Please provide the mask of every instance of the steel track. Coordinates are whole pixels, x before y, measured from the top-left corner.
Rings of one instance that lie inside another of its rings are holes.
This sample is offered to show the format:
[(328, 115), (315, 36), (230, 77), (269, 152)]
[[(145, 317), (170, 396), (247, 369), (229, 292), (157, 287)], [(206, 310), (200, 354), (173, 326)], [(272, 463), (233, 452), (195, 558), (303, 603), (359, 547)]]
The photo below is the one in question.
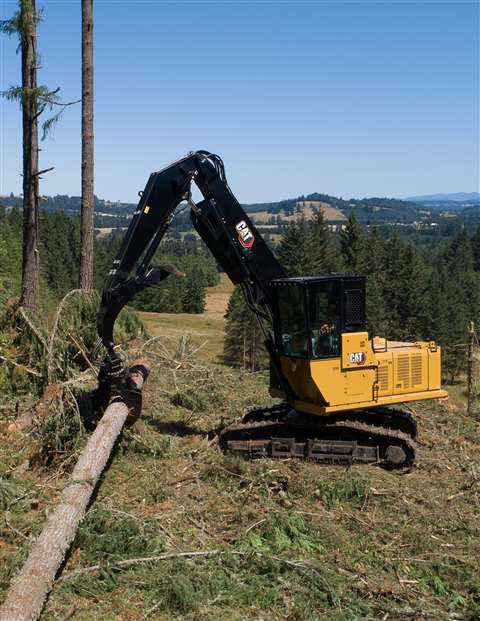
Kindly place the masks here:
[(222, 450), (242, 454), (252, 458), (265, 457), (281, 458), (298, 457), (325, 463), (377, 463), (390, 468), (402, 468), (410, 466), (415, 461), (415, 451), (416, 423), (410, 413), (390, 408), (359, 410), (322, 417), (296, 412), (285, 402), (269, 408), (255, 408), (246, 412), (243, 418), (225, 428), (220, 434), (219, 439)]

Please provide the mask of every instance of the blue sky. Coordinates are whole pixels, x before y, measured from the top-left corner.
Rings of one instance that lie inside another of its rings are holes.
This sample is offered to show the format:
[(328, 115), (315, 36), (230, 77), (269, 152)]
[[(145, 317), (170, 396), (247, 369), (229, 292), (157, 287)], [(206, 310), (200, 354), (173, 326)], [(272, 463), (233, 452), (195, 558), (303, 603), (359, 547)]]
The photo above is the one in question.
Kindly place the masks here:
[[(135, 202), (150, 173), (191, 150), (202, 148), (221, 154), (232, 189), (242, 202), (271, 201), (317, 191), (345, 197), (418, 195), (430, 192), (479, 191), (479, 4), (475, 2), (364, 2), (229, 2), (95, 1), (95, 191), (99, 197)], [(80, 97), (80, 0), (36, 0), (44, 10), (44, 20), (39, 29), (39, 50), (43, 61), (38, 82), (53, 88), (60, 86), (65, 101)], [(80, 194), (80, 106), (68, 109), (51, 137), (42, 143), (41, 168), (56, 166), (42, 181), (43, 194)], [(21, 191), (21, 116), (18, 104), (0, 100), (0, 194)], [(20, 82), (20, 56), (15, 54), (16, 40), (0, 35), (0, 90)], [(8, 18), (15, 10), (16, 2), (0, 0), (0, 19)]]

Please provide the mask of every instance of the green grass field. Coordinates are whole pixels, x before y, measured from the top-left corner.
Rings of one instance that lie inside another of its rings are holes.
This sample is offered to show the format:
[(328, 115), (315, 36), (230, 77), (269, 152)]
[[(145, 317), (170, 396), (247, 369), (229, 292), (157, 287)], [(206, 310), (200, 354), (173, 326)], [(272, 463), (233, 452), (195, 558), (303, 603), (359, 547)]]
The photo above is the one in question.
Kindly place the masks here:
[(152, 336), (161, 336), (176, 340), (182, 335), (187, 333), (204, 344), (199, 353), (199, 357), (204, 360), (217, 361), (223, 350), (223, 343), (225, 320), (224, 316), (227, 308), (229, 298), (233, 290), (233, 286), (227, 275), (223, 272), (220, 276), (220, 283), (216, 286), (208, 289), (206, 311), (199, 315), (186, 314), (156, 313), (141, 312), (139, 314)]

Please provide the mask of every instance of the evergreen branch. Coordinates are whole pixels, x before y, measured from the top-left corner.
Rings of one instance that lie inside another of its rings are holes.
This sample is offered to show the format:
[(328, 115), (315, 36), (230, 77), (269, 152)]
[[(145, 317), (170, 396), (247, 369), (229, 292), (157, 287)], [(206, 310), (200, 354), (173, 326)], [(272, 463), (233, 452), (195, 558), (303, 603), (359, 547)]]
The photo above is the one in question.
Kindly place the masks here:
[(12, 86), (10, 88), (4, 91), (0, 91), (0, 96), (3, 97), (9, 101), (21, 101), (23, 96), (24, 90), (22, 87), (16, 86), (18, 87)]
[(62, 115), (63, 111), (63, 109), (60, 111), (52, 117), (51, 117), (45, 121), (42, 125), (42, 136), (41, 140), (43, 141), (58, 122), (60, 119)]
[[(13, 34), (18, 34), (19, 38), (21, 39), (25, 26), (28, 21), (31, 21), (29, 11), (23, 2), (20, 9), (9, 19), (5, 20), (0, 20), (0, 31), (9, 36)], [(43, 21), (43, 9), (39, 9), (34, 16), (34, 22), (37, 24)]]
[(61, 108), (58, 112), (48, 119), (42, 125), (42, 141), (45, 139), (61, 118), (61, 116), (66, 107), (79, 103), (82, 100), (76, 100), (68, 102), (59, 101), (58, 95), (60, 88), (54, 90), (50, 90), (43, 85), (33, 89), (26, 89), (20, 86), (12, 86), (8, 89), (4, 91), (0, 91), (0, 95), (10, 101), (18, 101), (23, 105), (27, 105), (33, 103), (36, 109), (34, 119), (38, 119), (47, 109), (52, 110), (55, 105)]

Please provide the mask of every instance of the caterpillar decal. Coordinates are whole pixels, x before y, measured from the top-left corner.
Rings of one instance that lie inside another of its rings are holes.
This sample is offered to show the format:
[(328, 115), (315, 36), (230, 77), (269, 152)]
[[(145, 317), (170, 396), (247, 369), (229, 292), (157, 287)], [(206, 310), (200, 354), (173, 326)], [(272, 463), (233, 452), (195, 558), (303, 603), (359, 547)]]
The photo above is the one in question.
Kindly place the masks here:
[(361, 365), (365, 364), (366, 360), (366, 356), (364, 352), (355, 352), (349, 354), (349, 360), (351, 364), (356, 364)]
[(243, 248), (252, 248), (255, 238), (252, 232), (246, 222), (242, 220), (237, 224), (235, 228), (238, 234), (238, 239)]

